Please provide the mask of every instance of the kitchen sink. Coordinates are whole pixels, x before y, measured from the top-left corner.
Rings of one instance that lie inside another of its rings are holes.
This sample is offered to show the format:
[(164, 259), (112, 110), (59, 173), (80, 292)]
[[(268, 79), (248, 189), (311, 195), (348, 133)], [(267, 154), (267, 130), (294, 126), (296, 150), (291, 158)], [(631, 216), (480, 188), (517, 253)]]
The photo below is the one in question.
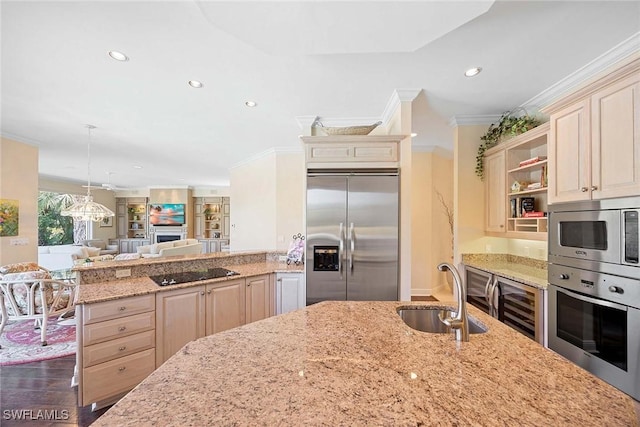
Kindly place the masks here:
[[(440, 316), (444, 318), (452, 316), (453, 310), (446, 307), (432, 306), (434, 307), (403, 307), (397, 311), (402, 320), (410, 327), (423, 332), (434, 333), (450, 333), (454, 330), (440, 320)], [(470, 334), (475, 334), (484, 333), (488, 331), (487, 327), (474, 318), (469, 316), (468, 321)]]

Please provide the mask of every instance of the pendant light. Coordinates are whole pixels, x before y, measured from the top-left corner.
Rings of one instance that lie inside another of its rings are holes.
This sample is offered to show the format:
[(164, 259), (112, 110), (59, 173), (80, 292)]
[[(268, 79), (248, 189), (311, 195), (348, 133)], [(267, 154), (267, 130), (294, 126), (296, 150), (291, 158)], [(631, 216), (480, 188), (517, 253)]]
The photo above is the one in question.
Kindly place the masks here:
[(95, 126), (88, 124), (84, 126), (88, 129), (87, 158), (88, 158), (87, 167), (87, 172), (88, 176), (87, 187), (87, 195), (83, 197), (61, 212), (61, 216), (70, 216), (74, 219), (80, 221), (91, 221), (98, 222), (102, 221), (106, 218), (115, 216), (114, 212), (102, 205), (93, 201), (91, 194), (90, 163), (90, 153), (91, 131), (96, 128)]

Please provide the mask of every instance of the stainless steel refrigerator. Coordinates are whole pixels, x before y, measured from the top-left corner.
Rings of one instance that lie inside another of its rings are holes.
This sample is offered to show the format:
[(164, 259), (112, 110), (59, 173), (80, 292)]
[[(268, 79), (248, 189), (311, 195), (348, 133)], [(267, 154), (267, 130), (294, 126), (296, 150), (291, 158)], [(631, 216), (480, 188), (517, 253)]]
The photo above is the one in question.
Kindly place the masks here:
[(395, 171), (388, 171), (353, 173), (309, 172), (307, 178), (306, 281), (306, 305), (328, 300), (399, 300), (398, 266), (399, 260), (399, 174)]

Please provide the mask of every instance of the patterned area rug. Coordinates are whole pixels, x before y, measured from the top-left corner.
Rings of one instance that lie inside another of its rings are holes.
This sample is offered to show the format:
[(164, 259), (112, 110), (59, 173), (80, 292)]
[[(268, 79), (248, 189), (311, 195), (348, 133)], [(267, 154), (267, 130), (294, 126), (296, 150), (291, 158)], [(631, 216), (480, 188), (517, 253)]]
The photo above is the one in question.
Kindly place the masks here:
[(74, 319), (67, 319), (57, 323), (57, 318), (53, 318), (48, 321), (47, 332), (47, 346), (40, 346), (40, 330), (33, 327), (34, 321), (8, 322), (0, 338), (0, 366), (13, 365), (56, 358), (76, 354), (76, 331)]

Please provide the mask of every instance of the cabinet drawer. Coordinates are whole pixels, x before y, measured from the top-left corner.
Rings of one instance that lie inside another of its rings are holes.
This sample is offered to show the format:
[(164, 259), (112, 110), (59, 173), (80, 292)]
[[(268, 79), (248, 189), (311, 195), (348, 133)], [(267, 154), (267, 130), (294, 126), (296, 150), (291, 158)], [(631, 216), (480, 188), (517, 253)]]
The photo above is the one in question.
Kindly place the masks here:
[(115, 338), (119, 338), (154, 329), (155, 325), (155, 312), (148, 312), (119, 319), (115, 319), (89, 325), (83, 327), (83, 346), (86, 347), (98, 343), (110, 340)]
[(109, 361), (117, 358), (122, 357), (144, 350), (155, 347), (155, 330), (150, 330), (141, 333), (93, 345), (83, 348), (83, 367), (88, 367)]
[(154, 371), (155, 367), (155, 349), (149, 349), (124, 357), (120, 358), (84, 369), (83, 374), (82, 400), (86, 404), (107, 399), (130, 390), (138, 384)]
[(144, 295), (142, 296), (134, 297), (94, 304), (89, 304), (83, 305), (83, 322), (85, 325), (89, 324), (145, 312), (150, 311), (155, 309), (155, 299), (154, 295)]

